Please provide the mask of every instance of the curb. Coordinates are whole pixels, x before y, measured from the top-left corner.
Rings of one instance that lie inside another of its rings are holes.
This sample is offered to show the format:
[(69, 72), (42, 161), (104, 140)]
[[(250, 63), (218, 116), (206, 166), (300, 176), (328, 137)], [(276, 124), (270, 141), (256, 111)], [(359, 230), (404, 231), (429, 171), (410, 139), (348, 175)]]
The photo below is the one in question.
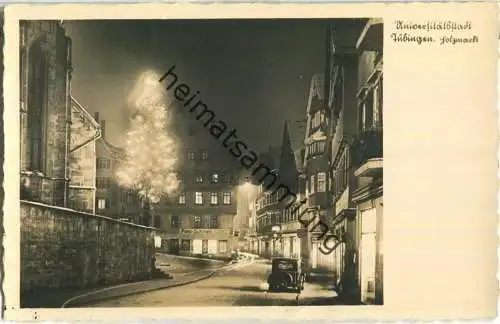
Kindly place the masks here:
[(214, 262), (227, 263), (226, 261), (222, 260), (206, 258), (203, 258), (188, 256), (174, 255), (165, 253), (157, 252), (155, 253), (157, 254), (172, 257), (181, 259), (194, 260), (198, 260)]
[[(74, 307), (80, 305), (85, 305), (86, 303), (118, 298), (139, 294), (145, 293), (158, 290), (172, 288), (189, 284), (197, 282), (211, 277), (221, 269), (216, 269), (208, 274), (194, 279), (190, 279), (183, 281), (171, 284), (161, 285), (154, 287), (146, 289), (139, 289), (132, 291), (121, 293), (116, 294), (109, 296), (95, 297), (91, 298), (92, 295), (96, 295), (105, 290), (100, 290), (77, 296), (71, 298), (64, 302), (61, 308)], [(112, 286), (111, 289), (106, 289), (106, 291), (113, 290)], [(90, 297), (87, 301), (86, 297)], [(83, 299), (83, 302), (80, 300)]]

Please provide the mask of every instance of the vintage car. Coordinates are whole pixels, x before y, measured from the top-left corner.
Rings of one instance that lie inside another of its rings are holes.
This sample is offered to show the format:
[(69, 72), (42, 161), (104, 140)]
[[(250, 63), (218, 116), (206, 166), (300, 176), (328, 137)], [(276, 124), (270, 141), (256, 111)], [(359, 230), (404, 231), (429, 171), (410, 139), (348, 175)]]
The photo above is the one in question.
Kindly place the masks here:
[(305, 274), (302, 269), (302, 263), (300, 259), (290, 258), (273, 258), (271, 262), (272, 262), (271, 272), (267, 281), (269, 286), (268, 291), (287, 290), (292, 289), (298, 292), (302, 291), (304, 287), (305, 278)]

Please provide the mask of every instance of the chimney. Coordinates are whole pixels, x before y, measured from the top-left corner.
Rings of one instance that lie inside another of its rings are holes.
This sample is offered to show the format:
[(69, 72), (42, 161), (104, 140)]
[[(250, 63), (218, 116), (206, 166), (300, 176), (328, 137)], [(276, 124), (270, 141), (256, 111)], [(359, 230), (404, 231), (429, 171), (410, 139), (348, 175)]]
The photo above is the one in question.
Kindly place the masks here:
[(95, 120), (98, 124), (99, 122), (99, 112), (95, 112), (94, 117)]
[(105, 120), (101, 120), (100, 122), (101, 130), (101, 135), (104, 140), (105, 138), (106, 122)]

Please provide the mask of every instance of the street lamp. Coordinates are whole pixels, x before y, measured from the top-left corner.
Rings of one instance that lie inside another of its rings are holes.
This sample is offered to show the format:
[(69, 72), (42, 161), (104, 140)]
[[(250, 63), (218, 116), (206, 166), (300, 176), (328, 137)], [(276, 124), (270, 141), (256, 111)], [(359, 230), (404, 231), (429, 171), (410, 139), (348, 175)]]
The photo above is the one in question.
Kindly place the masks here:
[(279, 225), (273, 225), (271, 228), (271, 230), (273, 238), (273, 255), (275, 254), (276, 250), (276, 242), (281, 236), (280, 232), (281, 230), (281, 226)]

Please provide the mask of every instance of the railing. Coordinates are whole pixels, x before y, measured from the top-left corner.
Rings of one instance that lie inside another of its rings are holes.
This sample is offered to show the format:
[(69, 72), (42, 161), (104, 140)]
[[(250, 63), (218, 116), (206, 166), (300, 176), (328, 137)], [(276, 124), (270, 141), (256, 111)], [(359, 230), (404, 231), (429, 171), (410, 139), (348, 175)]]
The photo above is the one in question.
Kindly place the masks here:
[(368, 160), (374, 158), (378, 158), (383, 157), (383, 134), (382, 129), (377, 128), (373, 128), (361, 132), (358, 136), (355, 143), (354, 148), (352, 152), (352, 157), (354, 166), (359, 166), (363, 164)]

